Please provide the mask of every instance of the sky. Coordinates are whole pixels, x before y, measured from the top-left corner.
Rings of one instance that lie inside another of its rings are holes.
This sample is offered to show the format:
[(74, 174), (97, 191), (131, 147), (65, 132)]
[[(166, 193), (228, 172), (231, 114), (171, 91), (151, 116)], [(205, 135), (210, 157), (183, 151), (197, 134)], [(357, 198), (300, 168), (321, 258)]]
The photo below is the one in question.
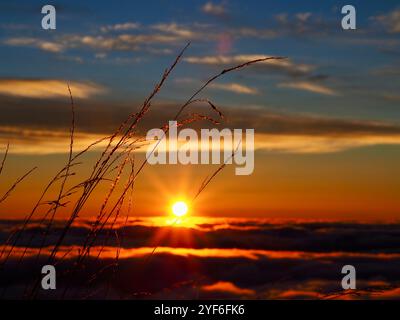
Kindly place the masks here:
[[(104, 136), (111, 134), (130, 113), (136, 111), (178, 53), (190, 41), (190, 46), (160, 92), (140, 127), (141, 133), (161, 126), (173, 117), (181, 104), (206, 80), (223, 69), (258, 57), (283, 56), (284, 60), (265, 62), (227, 75), (208, 87), (202, 96), (211, 100), (226, 116), (219, 128), (255, 128), (255, 170), (251, 176), (235, 176), (233, 167), (228, 166), (212, 182), (196, 201), (191, 210), (193, 215), (208, 216), (352, 220), (386, 220), (400, 218), (400, 142), (399, 101), (400, 7), (396, 1), (352, 1), (357, 13), (357, 30), (341, 29), (341, 7), (346, 4), (339, 1), (295, 1), (213, 1), (160, 1), (143, 2), (119, 1), (117, 5), (106, 1), (55, 1), (57, 30), (42, 30), (41, 2), (27, 1), (0, 4), (0, 149), (10, 143), (9, 155), (0, 179), (0, 194), (26, 171), (35, 166), (37, 170), (19, 185), (15, 192), (0, 205), (0, 213), (5, 217), (22, 218), (29, 212), (48, 181), (65, 163), (68, 157), (70, 116), (68, 83), (76, 103), (76, 151)], [(206, 176), (212, 174), (217, 166), (205, 165), (147, 166), (135, 184), (134, 216), (164, 215), (172, 198), (192, 198)], [(85, 216), (94, 216), (99, 208), (99, 198), (107, 186), (102, 186), (83, 209)], [(94, 150), (86, 156), (78, 174), (86, 176), (100, 152)]]

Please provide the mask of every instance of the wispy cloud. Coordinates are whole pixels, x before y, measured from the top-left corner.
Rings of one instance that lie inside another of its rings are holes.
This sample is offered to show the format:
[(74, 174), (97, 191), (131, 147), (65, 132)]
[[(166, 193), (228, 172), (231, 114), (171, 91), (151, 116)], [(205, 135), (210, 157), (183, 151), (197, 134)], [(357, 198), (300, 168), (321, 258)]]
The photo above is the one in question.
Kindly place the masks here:
[(104, 26), (99, 29), (103, 32), (116, 31), (120, 31), (135, 30), (141, 27), (140, 23), (132, 22), (128, 22), (124, 23), (119, 23), (117, 24)]
[[(11, 145), (10, 153), (17, 154), (32, 154), (36, 155), (59, 154), (68, 152), (68, 147), (70, 139), (68, 131), (63, 132), (54, 130), (54, 131), (38, 129), (28, 129), (17, 127), (12, 127), (0, 126), (0, 143), (3, 144), (9, 141)], [(74, 147), (75, 151), (79, 151), (83, 150), (96, 141), (97, 141), (105, 137), (99, 134), (93, 134), (78, 132), (76, 132), (74, 139)], [(92, 150), (102, 148), (107, 144), (104, 142), (96, 145)]]
[(259, 92), (257, 89), (244, 85), (236, 83), (215, 83), (211, 85), (211, 88), (223, 90), (239, 94), (243, 94), (254, 95), (258, 94)]
[(197, 37), (199, 36), (199, 33), (192, 29), (186, 26), (180, 25), (176, 23), (169, 23), (167, 24), (164, 23), (160, 24), (156, 24), (150, 27), (153, 29), (165, 33), (169, 33), (185, 39)]
[(42, 98), (69, 97), (69, 92), (67, 87), (68, 83), (73, 93), (74, 97), (79, 98), (87, 98), (96, 94), (104, 93), (105, 88), (96, 84), (92, 83), (77, 82), (75, 81), (70, 82), (61, 80), (31, 79), (0, 79), (0, 94), (3, 95), (23, 97), (34, 98)]
[(278, 34), (276, 30), (268, 29), (262, 29), (244, 26), (230, 27), (222, 27), (217, 25), (203, 24), (194, 22), (182, 24), (174, 22), (149, 24), (150, 25), (142, 25), (136, 22), (125, 22), (116, 24), (103, 26), (99, 27), (99, 32), (91, 34), (56, 34), (52, 38), (45, 40), (38, 37), (28, 37), (15, 35), (2, 42), (9, 46), (32, 47), (48, 52), (59, 53), (72, 49), (85, 48), (96, 50), (119, 51), (141, 51), (153, 53), (158, 52), (157, 54), (167, 51), (170, 53), (170, 48), (180, 45), (189, 41), (206, 42), (211, 42), (220, 41), (222, 37), (229, 38), (231, 41), (244, 38), (269, 39), (274, 37)]
[[(104, 26), (100, 28), (101, 32), (93, 35), (79, 34), (56, 35), (52, 40), (41, 40), (40, 38), (28, 37), (14, 37), (6, 39), (3, 43), (9, 46), (13, 46), (34, 47), (48, 52), (59, 53), (69, 49), (84, 48), (90, 48), (96, 50), (134, 51), (143, 50), (147, 51), (151, 45), (175, 46), (186, 41), (203, 38), (204, 27), (200, 25), (195, 25), (187, 26), (174, 23), (150, 25), (142, 28), (138, 23), (122, 23), (113, 25)], [(128, 31), (140, 29), (138, 32), (132, 33)], [(109, 34), (110, 31), (122, 31), (117, 33), (113, 33)], [(151, 48), (155, 50), (160, 48)]]
[(379, 145), (400, 145), (400, 134), (386, 135), (382, 135), (378, 134), (374, 135), (363, 135), (359, 136), (355, 135), (343, 136), (320, 135), (316, 136), (304, 135), (288, 135), (266, 134), (260, 134), (255, 137), (255, 141), (256, 150), (264, 150), (285, 153), (330, 153), (339, 152), (356, 148), (376, 146)]
[(312, 13), (310, 12), (301, 12), (296, 14), (296, 18), (300, 21), (305, 22), (312, 16)]
[[(400, 145), (400, 126), (394, 122), (336, 118), (312, 115), (274, 112), (268, 110), (262, 105), (231, 106), (217, 105), (223, 111), (228, 122), (222, 122), (221, 127), (234, 128), (254, 128), (256, 133), (255, 146), (256, 150), (266, 150), (274, 152), (307, 153), (320, 153), (337, 152), (354, 148), (366, 147), (380, 145)], [(62, 82), (59, 94), (52, 93), (53, 99), (40, 100), (32, 99), (31, 95), (27, 98), (14, 99), (12, 95), (0, 95), (0, 104), (2, 108), (2, 116), (0, 120), (0, 145), (6, 144), (9, 140), (13, 148), (10, 152), (23, 153), (63, 153), (68, 151), (69, 116), (69, 110), (66, 83)], [(81, 100), (79, 112), (80, 124), (76, 139), (76, 149), (80, 148), (112, 133), (132, 110), (123, 105), (104, 103), (90, 99)], [(173, 103), (162, 102), (153, 106), (154, 113), (153, 117), (144, 118), (141, 127), (143, 133), (150, 129), (163, 126), (167, 119), (172, 119), (179, 106)], [(231, 89), (242, 92), (254, 89), (241, 84), (242, 87), (232, 86), (232, 83), (221, 83)], [(189, 112), (206, 112), (203, 105), (196, 105)], [(201, 122), (201, 128), (211, 128), (212, 124)], [(34, 95), (42, 97), (43, 91), (36, 91)], [(197, 86), (197, 82), (191, 79), (189, 83)], [(227, 89), (218, 87), (209, 89), (222, 90)], [(45, 90), (49, 90), (54, 86), (48, 85)], [(77, 91), (72, 87), (73, 95)], [(15, 86), (8, 84), (7, 88)], [(3, 87), (3, 91), (9, 91)], [(21, 89), (24, 95), (28, 95)], [(23, 113), (24, 117), (19, 116)]]
[(307, 91), (310, 92), (324, 95), (335, 96), (339, 94), (334, 90), (323, 85), (308, 81), (300, 81), (298, 82), (287, 82), (279, 84), (278, 86), (282, 88), (288, 88)]
[(222, 4), (216, 4), (210, 1), (203, 5), (202, 8), (201, 8), (204, 13), (217, 16), (221, 16), (227, 13), (227, 11), (226, 7)]
[[(242, 94), (255, 95), (259, 94), (259, 90), (243, 84), (235, 83), (211, 83), (209, 86), (210, 89), (213, 89), (227, 91), (232, 92), (238, 94)], [(181, 79), (176, 79), (175, 82), (179, 84), (196, 84), (200, 85), (202, 83), (201, 82), (191, 78), (179, 78)]]
[(400, 33), (400, 9), (396, 9), (398, 10), (393, 10), (393, 11), (386, 14), (384, 14), (372, 17), (371, 19), (378, 22), (379, 23), (384, 26), (387, 31), (391, 33)]
[[(266, 55), (250, 55), (242, 54), (244, 55), (225, 56), (221, 55), (217, 56), (193, 56), (185, 58), (184, 59), (186, 62), (194, 64), (215, 65), (232, 65), (244, 63), (248, 61), (270, 57)], [(293, 62), (289, 59), (281, 59), (277, 60), (268, 60), (260, 63), (257, 65), (275, 69), (280, 70), (286, 71), (293, 74), (306, 74), (310, 72), (315, 69), (315, 66), (307, 64), (297, 64)]]
[(57, 53), (61, 52), (65, 50), (65, 46), (63, 44), (51, 41), (47, 41), (38, 39), (36, 38), (22, 37), (19, 38), (18, 37), (14, 38), (11, 38), (4, 41), (5, 45), (16, 46), (22, 46), (33, 47), (46, 51), (50, 52)]
[(247, 27), (241, 27), (230, 30), (233, 37), (246, 38), (250, 38), (269, 39), (274, 38), (279, 35), (279, 32), (273, 29), (267, 29), (263, 28), (263, 29)]

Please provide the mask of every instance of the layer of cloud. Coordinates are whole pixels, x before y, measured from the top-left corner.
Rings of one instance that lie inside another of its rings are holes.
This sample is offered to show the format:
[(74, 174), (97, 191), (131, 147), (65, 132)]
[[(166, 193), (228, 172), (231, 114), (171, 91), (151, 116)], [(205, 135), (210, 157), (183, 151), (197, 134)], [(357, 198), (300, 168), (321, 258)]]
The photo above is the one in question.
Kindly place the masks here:
[[(255, 95), (259, 94), (259, 90), (256, 88), (251, 87), (243, 84), (237, 83), (215, 83), (217, 82), (209, 84), (209, 88), (217, 90), (219, 90), (231, 92), (238, 94)], [(195, 85), (194, 84), (199, 86), (203, 84), (201, 82), (191, 78), (179, 78), (174, 81), (180, 85), (184, 84), (193, 85)]]
[[(225, 56), (193, 56), (184, 58), (184, 62), (185, 61), (192, 64), (227, 66), (232, 66), (244, 63), (253, 60), (261, 59), (271, 57), (266, 55), (247, 55), (243, 55)], [(273, 60), (268, 60), (258, 63), (258, 66), (266, 67), (270, 69), (281, 70), (293, 75), (304, 75), (309, 73), (315, 69), (315, 66), (307, 64), (298, 64), (293, 62), (289, 59), (281, 59), (275, 60), (271, 59)]]
[[(400, 254), (399, 250), (400, 230), (398, 223), (368, 224), (352, 222), (279, 222), (271, 223), (261, 220), (231, 219), (211, 219), (207, 224), (208, 231), (201, 231), (197, 228), (155, 227), (141, 227), (136, 222), (143, 219), (135, 219), (136, 226), (129, 222), (125, 225), (122, 220), (112, 233), (107, 228), (98, 234), (98, 245), (93, 246), (85, 261), (85, 268), (79, 268), (79, 274), (64, 271), (71, 270), (91, 225), (91, 221), (83, 221), (73, 225), (58, 252), (57, 258), (62, 260), (57, 265), (57, 288), (71, 287), (67, 294), (68, 298), (80, 298), (93, 290), (91, 297), (100, 299), (126, 297), (187, 299), (195, 297), (205, 299), (223, 298), (284, 299), (372, 299), (399, 298), (400, 268)], [(7, 297), (17, 297), (23, 293), (27, 283), (34, 281), (41, 265), (45, 263), (66, 222), (57, 220), (41, 252), (41, 258), (36, 258), (44, 229), (36, 222), (30, 223), (3, 269), (4, 276), (0, 280), (0, 287), (8, 286)], [(357, 272), (357, 292), (346, 292), (341, 287), (341, 267), (347, 264), (355, 265)], [(9, 233), (23, 221), (0, 220), (0, 239), (4, 242)], [(152, 243), (157, 243), (158, 247), (151, 259), (147, 259), (153, 248)], [(116, 249), (121, 243), (113, 234), (118, 233), (122, 243), (122, 248)], [(24, 252), (25, 256), (18, 268), (15, 267)], [(108, 246), (101, 246), (108, 236)], [(0, 247), (5, 253), (10, 247)], [(118, 253), (118, 265), (114, 264)], [(142, 267), (146, 260), (146, 269)]]
[(264, 150), (273, 152), (292, 153), (330, 153), (348, 150), (356, 148), (369, 147), (383, 145), (400, 145), (400, 134), (390, 136), (382, 135), (375, 135), (369, 136), (365, 135), (359, 136), (340, 136), (336, 137), (330, 136), (319, 136), (314, 137), (310, 136), (292, 135), (256, 135), (256, 150)]
[(256, 95), (260, 92), (256, 89), (251, 87), (236, 83), (212, 83), (211, 88), (227, 91), (239, 94), (241, 94)]
[(190, 28), (186, 26), (180, 25), (176, 23), (162, 23), (160, 24), (156, 24), (151, 26), (152, 29), (165, 33), (169, 33), (170, 34), (178, 36), (176, 37), (181, 37), (184, 39), (189, 39), (198, 37), (199, 35), (197, 32)]
[(88, 83), (73, 81), (67, 81), (52, 79), (0, 79), (0, 95), (5, 95), (17, 97), (34, 98), (39, 98), (43, 99), (61, 97), (69, 97), (68, 85), (69, 85), (74, 97), (79, 98), (86, 98), (103, 93), (106, 89), (99, 85), (92, 83)]
[[(152, 46), (161, 45), (169, 47), (179, 45), (188, 41), (202, 38), (203, 34), (203, 27), (198, 25), (195, 27), (189, 28), (185, 26), (174, 23), (149, 25), (145, 28), (136, 23), (122, 23), (100, 27), (100, 33), (92, 35), (82, 34), (74, 34), (58, 35), (49, 40), (43, 40), (39, 38), (14, 36), (3, 41), (4, 44), (11, 46), (31, 47), (54, 53), (59, 53), (67, 51), (68, 49), (85, 48), (89, 48), (95, 50), (118, 51), (130, 51), (147, 50)], [(127, 32), (129, 31), (135, 31), (135, 33)], [(113, 33), (109, 34), (111, 30)]]
[[(0, 126), (0, 144), (5, 145), (9, 142), (11, 143), (11, 148), (10, 153), (17, 154), (31, 154), (36, 155), (55, 154), (59, 154), (68, 152), (70, 140), (69, 132), (55, 131), (36, 129), (32, 129)], [(74, 136), (74, 151), (82, 151), (95, 142), (104, 138), (104, 136), (99, 134), (95, 134), (76, 132)], [(106, 146), (106, 141), (94, 145), (90, 150), (98, 150)]]
[(117, 24), (104, 26), (99, 29), (103, 32), (116, 31), (120, 31), (135, 30), (141, 27), (140, 23), (134, 22), (128, 22), (124, 23), (119, 23)]
[(245, 26), (231, 27), (227, 28), (216, 25), (203, 24), (194, 22), (192, 23), (181, 24), (174, 22), (157, 23), (148, 25), (142, 25), (136, 22), (127, 22), (111, 25), (101, 26), (98, 31), (91, 34), (58, 34), (46, 40), (40, 38), (20, 36), (16, 35), (5, 39), (3, 43), (9, 46), (32, 47), (45, 51), (55, 53), (60, 53), (79, 48), (85, 49), (115, 51), (139, 51), (150, 52), (156, 50), (168, 50), (184, 44), (190, 41), (202, 42), (219, 42), (223, 39), (227, 39), (231, 42), (236, 39), (249, 38), (267, 39), (277, 36), (277, 31), (270, 29), (261, 29)]
[[(142, 256), (147, 254), (151, 250), (153, 243), (162, 243), (160, 252), (170, 252), (181, 256), (245, 258), (251, 260), (256, 260), (264, 258), (273, 259), (303, 259), (307, 260), (356, 257), (362, 259), (400, 259), (400, 226), (398, 222), (388, 223), (368, 223), (324, 221), (272, 221), (260, 219), (230, 219), (224, 218), (208, 219), (204, 218), (201, 222), (190, 225), (178, 225), (179, 228), (169, 225), (167, 216), (155, 223), (149, 218), (134, 219), (126, 223), (123, 218), (112, 227), (111, 221), (105, 226), (103, 231), (98, 233), (96, 242), (100, 247), (105, 239), (109, 237), (111, 228), (123, 236), (124, 240), (120, 250), (125, 249), (121, 254), (127, 257)], [(71, 229), (63, 245), (70, 246), (79, 246), (85, 239), (94, 220), (87, 219), (76, 222)], [(40, 226), (39, 221), (34, 221), (26, 227), (25, 235), (18, 242), (20, 247), (28, 246), (35, 248), (39, 247), (42, 243), (39, 236), (45, 230), (46, 225)], [(0, 238), (2, 244), (12, 229), (19, 226), (21, 222), (9, 220), (0, 220)], [(45, 245), (51, 247), (63, 231), (66, 221), (58, 220), (53, 226), (51, 235), (48, 236)], [(108, 242), (109, 249), (118, 244), (118, 239), (111, 237)], [(357, 238), (358, 242), (348, 242), (348, 238)], [(108, 257), (109, 251), (105, 250), (104, 257)], [(30, 237), (36, 233), (34, 240)]]
[(323, 85), (314, 82), (308, 81), (299, 81), (297, 82), (287, 82), (279, 84), (278, 87), (284, 88), (288, 88), (307, 91), (309, 92), (316, 93), (324, 95), (333, 96), (338, 95), (338, 93), (334, 90)]
[(284, 36), (291, 35), (299, 36), (304, 37), (308, 37), (325, 36), (334, 34), (338, 30), (336, 27), (338, 21), (310, 12), (305, 12), (289, 13), (283, 12), (275, 15), (275, 19), (278, 25), (277, 27), (280, 31), (280, 35)]
[(34, 47), (44, 51), (46, 51), (54, 53), (59, 53), (65, 50), (65, 45), (61, 43), (53, 41), (48, 41), (35, 38), (23, 37), (16, 37), (14, 38), (10, 38), (4, 41), (5, 44), (11, 46)]
[[(358, 136), (350, 137), (318, 137), (295, 135), (283, 135), (255, 134), (255, 151), (265, 151), (279, 153), (328, 153), (339, 152), (357, 148), (387, 145), (400, 145), (400, 135), (386, 136)], [(3, 145), (11, 144), (10, 153), (15, 154), (29, 154), (38, 155), (67, 153), (69, 150), (69, 137), (68, 132), (56, 132), (37, 130), (26, 130), (9, 127), (0, 127), (0, 144)], [(75, 152), (81, 151), (93, 143), (106, 137), (105, 136), (79, 132), (75, 134), (74, 143), (74, 148)], [(215, 146), (211, 146), (199, 148), (198, 142), (188, 143), (186, 141), (178, 141), (177, 148), (173, 150), (169, 148), (164, 149), (159, 145), (157, 149), (159, 152), (184, 150), (196, 153), (214, 150)], [(106, 144), (105, 140), (101, 143), (97, 143), (90, 151), (97, 151), (102, 150)], [(155, 143), (140, 148), (134, 151), (141, 153), (146, 152), (156, 144)], [(245, 140), (243, 142), (243, 149), (246, 145)], [(167, 138), (166, 142), (168, 145), (169, 141)], [(236, 148), (232, 144), (232, 149)]]
[[(226, 120), (216, 127), (220, 129), (227, 128), (250, 128), (255, 129), (255, 149), (261, 151), (303, 153), (316, 153), (337, 152), (354, 148), (366, 147), (380, 145), (400, 145), (400, 126), (392, 122), (334, 118), (310, 115), (272, 112), (267, 110), (260, 106), (247, 106), (245, 110), (241, 108), (217, 106), (224, 112)], [(69, 144), (70, 107), (67, 88), (60, 99), (16, 99), (11, 96), (3, 96), (0, 100), (2, 115), (0, 119), (0, 144), (6, 145), (9, 141), (11, 145), (10, 152), (19, 153), (33, 153), (46, 154), (67, 152)], [(76, 149), (82, 149), (88, 144), (113, 133), (132, 111), (131, 106), (105, 104), (97, 102), (82, 100), (76, 113), (79, 128), (76, 132)], [(180, 106), (173, 104), (163, 103), (153, 105), (153, 111), (149, 117), (144, 117), (140, 125), (138, 135), (145, 135), (148, 130), (162, 127), (172, 118)], [(206, 105), (198, 104), (181, 116), (184, 118), (189, 117), (192, 112), (207, 114), (212, 117), (217, 117)], [(196, 130), (215, 127), (215, 125), (204, 120), (190, 125)], [(40, 91), (34, 95), (43, 97)]]

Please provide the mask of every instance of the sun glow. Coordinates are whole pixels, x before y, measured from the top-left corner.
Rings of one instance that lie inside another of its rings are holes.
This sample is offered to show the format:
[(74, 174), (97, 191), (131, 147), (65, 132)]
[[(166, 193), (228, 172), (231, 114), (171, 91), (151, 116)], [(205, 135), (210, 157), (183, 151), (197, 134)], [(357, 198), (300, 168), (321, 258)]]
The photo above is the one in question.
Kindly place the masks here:
[(172, 206), (172, 213), (177, 217), (182, 217), (186, 215), (188, 211), (188, 207), (186, 203), (182, 201), (177, 201), (179, 202), (175, 202)]

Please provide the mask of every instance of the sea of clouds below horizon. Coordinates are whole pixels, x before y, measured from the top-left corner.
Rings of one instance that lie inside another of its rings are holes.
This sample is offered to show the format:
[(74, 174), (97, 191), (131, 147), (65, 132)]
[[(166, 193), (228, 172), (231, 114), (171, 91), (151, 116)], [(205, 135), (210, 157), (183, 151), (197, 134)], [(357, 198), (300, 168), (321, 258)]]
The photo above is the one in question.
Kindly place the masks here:
[[(188, 298), (294, 299), (318, 299), (338, 294), (338, 298), (400, 298), (400, 290), (396, 288), (400, 281), (400, 223), (390, 223), (315, 221), (270, 221), (266, 219), (215, 219), (201, 220), (177, 227), (159, 223), (164, 220), (139, 218), (130, 220), (126, 223), (119, 219), (114, 226), (108, 224), (99, 234), (86, 261), (85, 268), (74, 275), (65, 275), (71, 268), (89, 231), (92, 220), (79, 220), (70, 229), (60, 249), (58, 258), (63, 257), (57, 268), (60, 275), (59, 285), (68, 282), (74, 288), (68, 292), (70, 298), (81, 298), (86, 295), (90, 298), (110, 299), (131, 298)], [(25, 230), (8, 262), (0, 272), (0, 287), (7, 287), (7, 296), (18, 297), (23, 287), (40, 271), (39, 267), (45, 263), (49, 253), (63, 230), (64, 221), (56, 221), (46, 239), (39, 260), (36, 255), (43, 242), (42, 235), (46, 229), (36, 221), (31, 221)], [(359, 295), (343, 295), (341, 267), (348, 264), (355, 266), (357, 271), (357, 290), (363, 293)], [(9, 234), (21, 223), (14, 220), (0, 220), (0, 244), (3, 249)], [(119, 256), (117, 266), (113, 266), (117, 251)], [(155, 254), (148, 259), (152, 249), (157, 246)], [(94, 273), (97, 280), (86, 282)], [(23, 262), (18, 262), (22, 252), (25, 252)], [(106, 270), (99, 275), (97, 270)], [(51, 298), (47, 292), (43, 297)]]

